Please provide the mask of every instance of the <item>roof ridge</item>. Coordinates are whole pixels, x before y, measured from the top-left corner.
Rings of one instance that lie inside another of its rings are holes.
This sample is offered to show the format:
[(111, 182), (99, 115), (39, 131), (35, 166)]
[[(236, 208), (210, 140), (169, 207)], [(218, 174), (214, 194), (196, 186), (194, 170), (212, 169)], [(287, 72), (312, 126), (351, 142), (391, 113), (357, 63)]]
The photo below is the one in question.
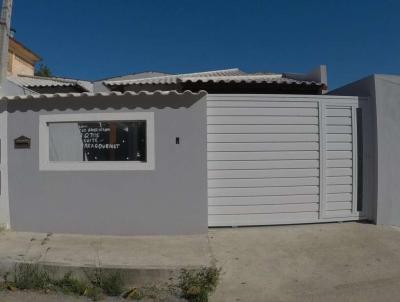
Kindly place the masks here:
[(77, 86), (81, 88), (86, 91), (93, 91), (93, 84), (88, 81), (72, 79), (56, 77), (49, 77), (26, 75), (11, 75), (6, 78), (15, 84), (21, 87), (44, 87), (67, 86)]
[[(284, 76), (281, 74), (259, 74), (247, 73), (249, 74), (244, 74), (226, 75), (211, 75), (206, 78), (210, 78), (208, 79), (216, 78), (281, 78)], [(185, 80), (188, 78), (196, 78), (196, 76), (192, 77), (185, 77), (184, 80)]]
[(32, 75), (25, 75), (19, 74), (15, 76), (18, 77), (24, 77), (33, 79), (48, 80), (64, 82), (69, 82), (71, 83), (80, 81), (82, 80), (73, 79), (69, 78), (55, 77), (35, 76), (36, 75), (30, 76)]
[(177, 74), (176, 76), (181, 77), (192, 76), (204, 74), (211, 73), (223, 72), (227, 72), (240, 71), (239, 68), (232, 68), (228, 69), (214, 70), (200, 72), (190, 73)]
[[(160, 76), (150, 78), (153, 80), (156, 80), (170, 77), (179, 79), (179, 78), (195, 76), (212, 73), (223, 72), (238, 72), (241, 70), (238, 68), (229, 68), (231, 69), (227, 69), (213, 70), (200, 72), (190, 73), (173, 74)], [(118, 80), (102, 81), (105, 83), (122, 82), (128, 83), (132, 83), (139, 82), (148, 78), (137, 78), (139, 79), (122, 80)]]
[[(132, 76), (141, 74), (152, 73), (157, 73), (164, 74), (164, 76), (169, 76), (173, 75), (165, 72), (159, 71), (152, 70), (154, 71), (148, 71), (144, 70), (146, 71), (136, 72), (130, 73), (117, 75), (109, 77), (97, 79), (92, 82), (97, 82), (114, 81), (111, 79), (127, 76)], [(119, 80), (114, 80), (117, 81)]]

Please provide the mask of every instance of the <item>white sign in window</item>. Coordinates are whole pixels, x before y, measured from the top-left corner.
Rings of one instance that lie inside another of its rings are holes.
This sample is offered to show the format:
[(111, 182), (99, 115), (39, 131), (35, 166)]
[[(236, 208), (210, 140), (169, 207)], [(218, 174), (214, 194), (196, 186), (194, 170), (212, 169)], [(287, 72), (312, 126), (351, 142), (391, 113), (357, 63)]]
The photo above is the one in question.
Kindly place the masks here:
[(110, 113), (96, 114), (46, 115), (40, 117), (40, 170), (149, 170), (154, 169), (154, 124), (153, 113), (138, 113)]

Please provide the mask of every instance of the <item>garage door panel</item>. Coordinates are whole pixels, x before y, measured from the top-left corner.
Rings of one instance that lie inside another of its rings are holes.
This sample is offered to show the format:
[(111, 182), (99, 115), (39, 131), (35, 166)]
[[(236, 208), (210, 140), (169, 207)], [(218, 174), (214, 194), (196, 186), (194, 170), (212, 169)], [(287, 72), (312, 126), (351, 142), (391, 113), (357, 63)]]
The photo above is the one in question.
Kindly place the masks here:
[(329, 133), (325, 136), (327, 137), (327, 141), (328, 143), (335, 142), (348, 142), (348, 143), (352, 142), (352, 135), (350, 134), (329, 134)]
[(330, 185), (351, 185), (353, 180), (351, 176), (328, 176), (326, 180), (327, 184)]
[(350, 201), (346, 201), (348, 202), (329, 202), (326, 209), (327, 211), (338, 210), (351, 210), (352, 208), (352, 202)]
[(327, 167), (330, 168), (343, 168), (352, 167), (352, 160), (350, 159), (331, 159), (326, 161), (327, 163)]
[(207, 108), (218, 107), (260, 107), (275, 108), (273, 107), (282, 108), (288, 108), (286, 107), (295, 108), (318, 108), (318, 102), (297, 102), (291, 101), (287, 102), (283, 101), (276, 102), (272, 101), (254, 101), (234, 100), (228, 101), (208, 101)]
[[(332, 107), (327, 107), (326, 111), (328, 116), (326, 124), (327, 139), (335, 139), (335, 142), (328, 141), (327, 146), (327, 156), (328, 158), (326, 172), (328, 176), (326, 179), (326, 200), (323, 213), (324, 217), (333, 217), (337, 215), (341, 216), (346, 215), (351, 215), (353, 208), (353, 162), (353, 146), (352, 111), (351, 107), (338, 108)], [(340, 123), (351, 128), (351, 132), (348, 134), (337, 134), (336, 127), (341, 125)], [(332, 163), (337, 163), (345, 158), (346, 161), (347, 170), (340, 169), (332, 167)], [(334, 124), (331, 119), (336, 119)], [(334, 173), (334, 177), (330, 176)]]
[(315, 97), (310, 98), (310, 96), (294, 95), (287, 96), (277, 95), (248, 94), (244, 95), (240, 94), (230, 94), (229, 96), (225, 95), (214, 94), (210, 94), (207, 98), (209, 102), (210, 101), (228, 101), (226, 100), (232, 101), (245, 102), (249, 101), (272, 102), (282, 102), (305, 103), (314, 103), (314, 104), (320, 101), (314, 98)]
[[(319, 143), (309, 142), (280, 142), (258, 143), (245, 143), (240, 142), (236, 143), (208, 143), (208, 151), (262, 151), (268, 152), (269, 151), (297, 151), (295, 150), (309, 151), (307, 150), (315, 151), (319, 150)], [(332, 146), (332, 148), (343, 148), (346, 146), (336, 146), (337, 144)]]
[(318, 125), (318, 117), (309, 117), (287, 116), (241, 116), (210, 116), (208, 119), (208, 125)]
[(352, 159), (353, 153), (352, 155), (352, 151), (326, 151), (326, 156), (328, 160), (343, 159)]
[(264, 196), (250, 196), (242, 197), (238, 196), (232, 197), (209, 197), (209, 205), (217, 206), (236, 205), (254, 205), (277, 204), (285, 204), (308, 203), (319, 203), (319, 195), (315, 194), (305, 194), (301, 195), (286, 195)]
[(343, 116), (347, 117), (351, 117), (352, 116), (352, 112), (350, 107), (342, 108), (334, 108), (330, 107), (326, 112), (327, 117), (343, 117)]
[(351, 176), (352, 174), (352, 168), (329, 168), (331, 169), (327, 169), (326, 173), (328, 177), (331, 176)]
[[(287, 195), (310, 194), (319, 194), (319, 186), (291, 186), (289, 187), (267, 187), (245, 188), (209, 188), (208, 192), (210, 197), (227, 196), (249, 196), (272, 195)], [(335, 188), (336, 190), (340, 190), (342, 192), (346, 188)]]
[(277, 178), (290, 177), (319, 177), (319, 169), (268, 169), (270, 170), (264, 169), (258, 170), (208, 170), (208, 180), (219, 179), (231, 179), (244, 178), (248, 179), (255, 178), (272, 178), (279, 177)]
[(330, 151), (352, 151), (352, 143), (348, 142), (336, 142), (332, 143), (328, 142), (327, 145), (327, 150)]
[(230, 143), (239, 142), (243, 143), (248, 142), (283, 142), (319, 142), (319, 138), (318, 134), (208, 134), (207, 139), (209, 143)]
[[(307, 168), (305, 169), (314, 168), (319, 168), (319, 160), (285, 160), (253, 161), (214, 161), (208, 160), (208, 169), (212, 170), (229, 169), (241, 169), (245, 170), (250, 169), (273, 169), (296, 168)], [(342, 165), (346, 165), (343, 162)]]
[(231, 161), (236, 160), (240, 161), (253, 160), (296, 160), (319, 159), (319, 151), (291, 151), (277, 152), (271, 151), (269, 152), (207, 152), (208, 160), (213, 161), (217, 160), (222, 161), (227, 160)]
[(350, 185), (330, 185), (328, 186), (327, 187), (327, 193), (351, 193), (352, 191), (352, 186)]
[(258, 125), (256, 124), (265, 125), (302, 125), (300, 124), (309, 125), (318, 125), (318, 117), (309, 117), (287, 116), (210, 116), (208, 119), (208, 125)]
[(303, 186), (319, 185), (319, 177), (309, 177), (287, 178), (282, 178), (274, 177), (276, 178), (254, 179), (208, 179), (208, 188), (223, 188), (246, 187), (257, 187), (280, 186)]
[[(289, 125), (249, 125), (207, 125), (208, 133), (215, 133), (219, 134), (228, 133), (238, 134), (243, 133), (254, 133), (252, 134), (261, 133), (267, 134), (269, 133), (273, 134), (274, 133), (282, 134), (286, 133), (291, 134), (300, 133), (311, 134), (315, 134), (319, 133), (319, 129), (318, 125), (303, 125), (299, 124)], [(340, 133), (349, 133), (347, 132), (337, 132)]]
[(262, 115), (269, 116), (318, 116), (318, 108), (214, 108), (212, 107), (207, 109), (208, 116), (236, 116), (251, 115), (260, 116)]
[(318, 211), (319, 207), (318, 203), (308, 203), (304, 204), (293, 204), (271, 205), (252, 205), (238, 206), (234, 205), (230, 206), (209, 206), (209, 214), (212, 215), (237, 214), (258, 214), (281, 213), (288, 213), (307, 212), (311, 212)]
[(339, 125), (337, 126), (342, 126), (346, 125), (347, 126), (351, 125), (351, 117), (327, 117), (326, 120), (327, 125), (330, 126)]
[(351, 134), (352, 132), (352, 127), (350, 126), (330, 126), (329, 129), (330, 129), (329, 133), (332, 134)]
[(241, 225), (264, 225), (285, 224), (302, 223), (306, 223), (318, 220), (318, 212), (303, 212), (299, 213), (280, 213), (264, 214), (230, 215), (209, 215), (209, 226), (225, 226), (232, 225), (230, 226)]
[(350, 193), (336, 193), (332, 194), (327, 194), (327, 201), (330, 202), (348, 202), (352, 201), (352, 194)]
[(329, 218), (347, 218), (353, 216), (355, 216), (355, 214), (353, 214), (351, 209), (349, 210), (330, 210), (326, 211)]

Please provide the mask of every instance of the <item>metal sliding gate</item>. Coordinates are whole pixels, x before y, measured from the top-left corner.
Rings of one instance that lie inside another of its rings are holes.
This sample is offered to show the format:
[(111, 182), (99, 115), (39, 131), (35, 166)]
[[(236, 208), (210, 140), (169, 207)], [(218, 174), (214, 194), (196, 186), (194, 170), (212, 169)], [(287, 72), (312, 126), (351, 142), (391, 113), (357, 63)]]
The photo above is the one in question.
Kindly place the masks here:
[(358, 106), (358, 97), (282, 95), (209, 95), (207, 103), (208, 195), (208, 216), (209, 226), (229, 226), (285, 224), (329, 221), (356, 220), (363, 216), (357, 210), (357, 133), (356, 110)]

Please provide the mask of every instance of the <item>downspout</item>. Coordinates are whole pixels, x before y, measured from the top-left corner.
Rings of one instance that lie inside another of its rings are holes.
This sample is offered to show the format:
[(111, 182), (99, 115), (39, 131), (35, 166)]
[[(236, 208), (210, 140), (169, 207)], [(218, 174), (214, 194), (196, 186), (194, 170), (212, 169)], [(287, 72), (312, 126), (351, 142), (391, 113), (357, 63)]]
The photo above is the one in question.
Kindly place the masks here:
[(3, 88), (3, 84), (7, 77), (8, 56), (9, 40), (10, 30), (11, 16), (13, 0), (3, 0), (3, 3), (1, 11), (0, 24), (0, 87)]

